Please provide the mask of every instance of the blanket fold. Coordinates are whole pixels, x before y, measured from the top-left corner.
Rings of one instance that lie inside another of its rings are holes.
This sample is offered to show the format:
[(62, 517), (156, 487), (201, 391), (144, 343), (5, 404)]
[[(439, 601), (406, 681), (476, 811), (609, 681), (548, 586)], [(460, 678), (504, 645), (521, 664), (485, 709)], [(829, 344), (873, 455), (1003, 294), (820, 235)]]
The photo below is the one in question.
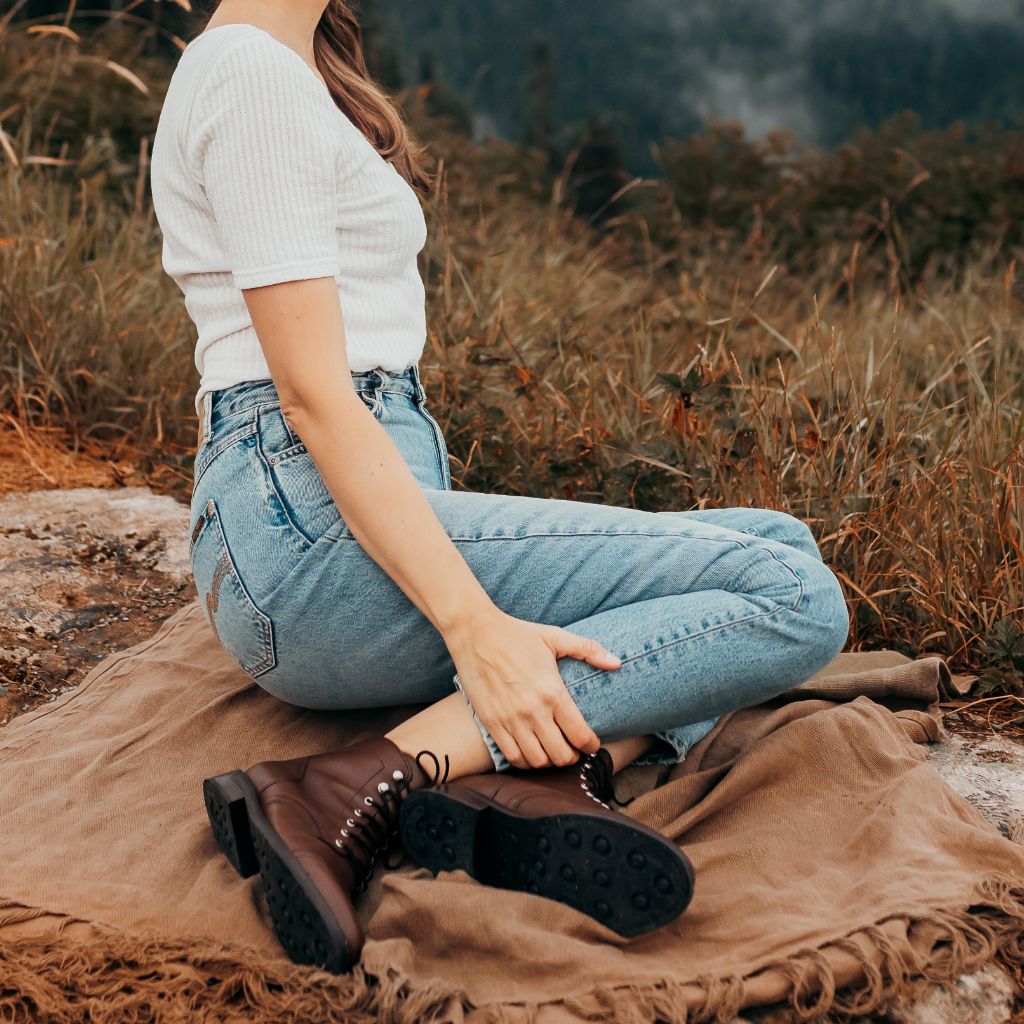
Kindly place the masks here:
[(863, 1017), (922, 984), (946, 983), (995, 959), (1024, 965), (1024, 847), (1009, 840), (945, 783), (927, 761), (926, 744), (942, 738), (936, 704), (964, 688), (940, 658), (908, 659), (893, 652), (843, 654), (816, 676), (772, 703), (726, 715), (664, 779), (651, 766), (630, 768), (617, 779), (620, 795), (637, 795), (624, 812), (662, 831), (685, 848), (698, 872), (693, 903), (677, 923), (629, 941), (560, 903), (480, 886), (460, 871), (432, 878), (409, 867), (379, 876), (359, 906), (369, 937), (358, 970), (340, 978), (288, 962), (272, 934), (258, 878), (240, 880), (215, 849), (200, 796), (202, 778), (263, 759), (319, 752), (387, 729), (415, 709), (333, 714), (291, 708), (262, 692), (222, 651), (196, 603), (175, 612), (152, 637), (96, 666), (76, 691), (10, 724), (0, 739), (0, 1018), (38, 1022), (230, 1021), (365, 1022), (729, 1021), (746, 1006), (788, 1001), (808, 1021), (829, 1011)]

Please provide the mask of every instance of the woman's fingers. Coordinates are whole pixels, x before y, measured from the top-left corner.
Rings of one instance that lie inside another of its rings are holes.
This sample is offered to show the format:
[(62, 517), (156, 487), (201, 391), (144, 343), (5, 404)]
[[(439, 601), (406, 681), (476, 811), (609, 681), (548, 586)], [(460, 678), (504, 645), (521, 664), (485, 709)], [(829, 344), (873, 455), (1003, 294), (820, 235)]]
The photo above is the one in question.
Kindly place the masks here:
[[(596, 753), (600, 746), (600, 740), (587, 723), (560, 676), (561, 688), (552, 711), (554, 722), (573, 748), (586, 753)], [(622, 660), (593, 638), (581, 636), (559, 627), (554, 627), (553, 634), (555, 657), (572, 657), (597, 667), (612, 670), (619, 668)]]
[(587, 753), (596, 753), (600, 746), (600, 740), (588, 724), (570, 694), (566, 689), (564, 695), (556, 704), (553, 715), (554, 721), (569, 743), (578, 750)]
[(570, 745), (561, 729), (552, 716), (535, 724), (535, 734), (542, 745), (548, 759), (553, 766), (563, 767), (576, 763), (580, 754)]
[(535, 769), (549, 767), (551, 763), (538, 737), (527, 728), (517, 733), (515, 738), (529, 767)]
[(509, 763), (515, 767), (525, 769), (531, 767), (523, 754), (519, 745), (509, 732), (500, 726), (487, 727), (490, 734)]
[(561, 628), (556, 627), (552, 635), (554, 641), (556, 657), (572, 657), (586, 662), (598, 668), (613, 670), (621, 666), (621, 659), (592, 638), (580, 636)]

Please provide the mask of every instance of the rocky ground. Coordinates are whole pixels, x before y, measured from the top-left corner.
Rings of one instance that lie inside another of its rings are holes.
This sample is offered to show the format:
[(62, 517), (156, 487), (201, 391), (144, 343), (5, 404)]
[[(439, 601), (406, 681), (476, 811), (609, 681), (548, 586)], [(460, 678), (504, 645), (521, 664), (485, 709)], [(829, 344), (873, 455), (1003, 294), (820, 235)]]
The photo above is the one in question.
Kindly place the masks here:
[[(72, 689), (96, 662), (151, 635), (162, 620), (195, 597), (188, 559), (188, 505), (142, 486), (31, 490), (0, 498), (0, 724)], [(931, 760), (953, 788), (977, 806), (1005, 835), (1024, 836), (1024, 733), (960, 720), (949, 718), (947, 742), (932, 747)], [(1004, 1024), (1014, 1018), (1016, 987), (1003, 971), (992, 967), (959, 981), (951, 991), (935, 990), (915, 1004), (896, 1008), (876, 1024)], [(770, 1009), (747, 1014), (739, 1024), (789, 1024), (794, 1019), (787, 1011)]]
[(187, 553), (187, 507), (172, 497), (153, 494), (148, 488), (132, 487), (112, 489), (85, 487), (9, 494), (0, 501), (0, 724), (74, 687), (97, 661), (150, 635), (168, 615), (195, 597)]

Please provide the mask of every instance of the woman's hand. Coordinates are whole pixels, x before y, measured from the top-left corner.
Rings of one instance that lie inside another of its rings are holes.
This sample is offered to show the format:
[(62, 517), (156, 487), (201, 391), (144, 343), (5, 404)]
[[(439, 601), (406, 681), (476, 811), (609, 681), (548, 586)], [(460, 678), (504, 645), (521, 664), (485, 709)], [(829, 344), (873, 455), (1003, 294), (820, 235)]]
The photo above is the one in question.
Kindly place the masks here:
[(464, 693), (479, 718), (510, 763), (517, 768), (540, 768), (573, 764), (582, 752), (596, 752), (601, 742), (584, 719), (561, 678), (555, 659), (565, 656), (580, 659), (600, 669), (618, 669), (622, 661), (593, 639), (579, 636), (560, 627), (529, 622), (510, 615), (493, 606), (487, 612), (444, 636), (457, 670)]

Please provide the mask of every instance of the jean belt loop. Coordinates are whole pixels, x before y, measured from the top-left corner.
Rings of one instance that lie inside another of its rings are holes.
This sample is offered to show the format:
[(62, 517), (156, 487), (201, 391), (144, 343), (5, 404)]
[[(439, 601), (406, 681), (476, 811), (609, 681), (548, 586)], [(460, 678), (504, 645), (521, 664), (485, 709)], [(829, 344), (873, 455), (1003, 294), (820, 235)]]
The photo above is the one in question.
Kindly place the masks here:
[(426, 398), (426, 393), (423, 386), (418, 364), (414, 363), (411, 366), (412, 379), (415, 385), (416, 397), (418, 403), (422, 405)]
[(376, 406), (379, 408), (383, 405), (383, 395), (384, 389), (389, 380), (388, 374), (381, 367), (375, 367), (371, 372), (376, 376), (378, 382), (374, 388), (372, 396)]
[(202, 404), (202, 412), (200, 428), (201, 438), (201, 443), (208, 443), (212, 437), (212, 415), (213, 391), (208, 391), (203, 395)]

